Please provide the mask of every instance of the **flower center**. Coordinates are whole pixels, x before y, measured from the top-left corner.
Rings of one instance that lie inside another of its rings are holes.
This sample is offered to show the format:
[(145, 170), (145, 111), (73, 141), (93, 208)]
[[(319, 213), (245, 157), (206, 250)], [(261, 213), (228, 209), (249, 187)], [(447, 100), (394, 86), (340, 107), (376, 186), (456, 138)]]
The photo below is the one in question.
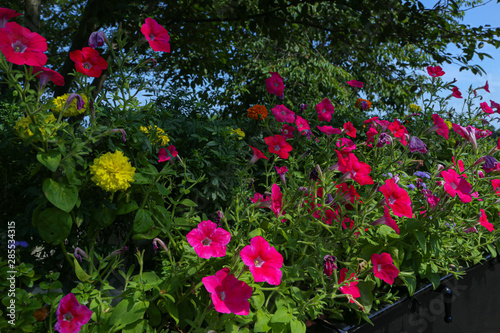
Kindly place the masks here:
[(380, 264), (377, 265), (377, 270), (380, 271), (381, 271), (382, 265)]
[(22, 43), (21, 41), (17, 40), (16, 42), (12, 43), (12, 46), (14, 50), (14, 52), (19, 53), (24, 53), (25, 49), (26, 51), (27, 46)]
[(154, 33), (150, 33), (149, 36), (150, 40), (153, 41), (154, 41), (155, 37), (156, 36), (152, 34)]
[(260, 267), (264, 264), (264, 260), (259, 256), (254, 260), (255, 267)]
[(206, 238), (202, 240), (203, 247), (204, 246), (209, 246), (212, 242), (212, 240), (210, 238), (206, 237)]
[(274, 148), (277, 152), (278, 151), (282, 148), (278, 145), (275, 145)]
[(226, 296), (224, 291), (220, 291), (222, 292), (219, 292), (219, 296), (222, 301), (224, 301), (224, 300)]
[(74, 317), (71, 312), (67, 312), (67, 313), (63, 315), (63, 320), (70, 322)]
[(281, 111), (282, 116), (283, 115), (286, 115), (288, 113), (285, 111)]
[(85, 62), (84, 64), (83, 62), (83, 66), (85, 69), (89, 69), (93, 66), (88, 62)]
[(395, 197), (391, 195), (391, 197), (390, 195), (388, 199), (387, 199), (389, 203), (390, 204), (392, 205), (396, 200), (396, 198)]

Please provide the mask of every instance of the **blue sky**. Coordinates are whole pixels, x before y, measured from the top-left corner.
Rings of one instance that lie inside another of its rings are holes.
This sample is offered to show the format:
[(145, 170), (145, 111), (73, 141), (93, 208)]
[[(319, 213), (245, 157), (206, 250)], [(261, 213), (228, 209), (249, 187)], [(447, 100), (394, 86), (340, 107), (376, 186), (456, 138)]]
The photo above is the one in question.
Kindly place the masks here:
[[(452, 64), (444, 64), (442, 67), (446, 74), (442, 78), (447, 81), (457, 79), (456, 86), (463, 92), (467, 91), (471, 84), (473, 88), (484, 86), (487, 79), (490, 89), (490, 94), (482, 90), (477, 92), (485, 98), (482, 100), (489, 103), (490, 99), (500, 104), (500, 48), (496, 49), (494, 46), (486, 45), (480, 50), (490, 55), (493, 59), (485, 57), (482, 61), (477, 57), (473, 58), (473, 63), (478, 64), (485, 70), (487, 74), (482, 76), (473, 74), (469, 71), (459, 71), (459, 66)], [(462, 23), (470, 25), (474, 27), (489, 25), (493, 28), (500, 27), (500, 4), (495, 0), (490, 1), (485, 1), (485, 4), (466, 11), (465, 17)], [(451, 104), (457, 110), (461, 110), (463, 101), (452, 97)], [(438, 1), (434, 0), (426, 0), (421, 1), (426, 7), (432, 8)], [(451, 54), (459, 54), (460, 50), (451, 45), (448, 49)], [(490, 123), (497, 128), (500, 127), (498, 120)]]

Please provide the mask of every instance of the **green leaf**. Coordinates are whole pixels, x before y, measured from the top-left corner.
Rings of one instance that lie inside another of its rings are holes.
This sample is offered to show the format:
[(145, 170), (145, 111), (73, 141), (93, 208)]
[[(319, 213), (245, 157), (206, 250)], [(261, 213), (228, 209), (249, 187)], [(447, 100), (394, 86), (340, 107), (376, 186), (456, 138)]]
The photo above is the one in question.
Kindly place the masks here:
[(426, 276), (432, 284), (434, 289), (434, 290), (438, 288), (440, 284), (440, 277), (438, 273), (428, 273)]
[(164, 306), (165, 306), (167, 310), (169, 315), (173, 318), (177, 325), (178, 323), (179, 325), (179, 312), (177, 307), (175, 303), (169, 298), (163, 298)]
[(112, 313), (109, 319), (109, 323), (114, 326), (115, 325), (121, 325), (125, 326), (133, 323), (143, 318), (145, 312), (149, 305), (149, 302), (145, 301), (136, 301), (129, 299), (122, 299), (118, 305), (114, 308)]
[(233, 322), (227, 322), (225, 326), (225, 332), (228, 333), (237, 333), (238, 331), (238, 326)]
[(399, 276), (402, 279), (406, 286), (407, 286), (409, 295), (412, 296), (416, 290), (416, 284), (417, 280), (412, 271), (411, 273), (405, 272), (407, 273), (401, 272)]
[(197, 207), (198, 205), (194, 202), (189, 199), (183, 199), (180, 203), (180, 204), (190, 207)]
[(116, 214), (118, 215), (122, 215), (135, 211), (137, 208), (138, 210), (138, 205), (136, 201), (134, 200), (129, 201), (131, 202), (120, 201), (117, 205), (117, 210)]
[(55, 151), (48, 151), (50, 152), (38, 153), (36, 157), (38, 161), (49, 169), (50, 171), (55, 172), (57, 169), (61, 160), (61, 155), (59, 152)]
[(373, 301), (373, 294), (372, 292), (375, 286), (375, 282), (371, 281), (361, 281), (358, 283), (358, 287), (360, 292), (361, 298), (360, 302), (362, 303), (365, 308), (365, 313), (369, 313), (372, 307)]
[(263, 305), (265, 301), (265, 297), (262, 291), (256, 289), (253, 294), (251, 298), (252, 303), (254, 308), (256, 309), (260, 309)]
[(430, 243), (431, 249), (436, 257), (438, 257), (441, 251), (441, 239), (436, 235), (431, 235), (430, 239)]
[(256, 315), (256, 320), (254, 328), (254, 332), (266, 332), (270, 330), (271, 328), (268, 324), (270, 320), (270, 316), (267, 312), (266, 314), (262, 309), (258, 309)]
[(153, 221), (151, 218), (151, 212), (147, 210), (143, 209), (139, 209), (136, 214), (135, 217), (133, 224), (133, 229), (134, 233), (147, 233), (151, 229), (153, 225)]
[(70, 212), (75, 205), (78, 199), (78, 189), (74, 186), (67, 185), (61, 184), (50, 178), (46, 178), (43, 183), (42, 188), (46, 198), (55, 206), (60, 209), (66, 212)]
[(86, 273), (81, 267), (77, 259), (76, 258), (72, 259), (74, 260), (75, 273), (77, 277), (80, 281), (85, 282), (89, 281), (91, 278), (91, 276)]
[(71, 230), (72, 224), (72, 220), (70, 214), (59, 209), (54, 207), (51, 207), (41, 212), (37, 217), (36, 225), (39, 231), (41, 237), (47, 242), (52, 244), (57, 245), (66, 239), (69, 235)]
[(291, 328), (291, 333), (305, 333), (306, 331), (306, 326), (304, 322), (300, 321), (295, 318), (293, 318), (290, 324)]
[(276, 311), (274, 315), (272, 317), (270, 322), (273, 323), (287, 323), (291, 321), (293, 317), (292, 316), (289, 312), (288, 308), (284, 307), (279, 307)]
[(423, 232), (416, 230), (414, 232), (415, 237), (416, 237), (418, 242), (420, 245), (424, 254), (427, 252), (427, 247), (425, 234)]

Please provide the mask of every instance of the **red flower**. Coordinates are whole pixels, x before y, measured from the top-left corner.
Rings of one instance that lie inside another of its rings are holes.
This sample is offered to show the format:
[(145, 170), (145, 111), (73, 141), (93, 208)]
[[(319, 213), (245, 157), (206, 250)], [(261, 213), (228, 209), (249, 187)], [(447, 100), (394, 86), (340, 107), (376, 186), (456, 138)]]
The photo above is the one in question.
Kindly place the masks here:
[(90, 319), (93, 313), (87, 306), (80, 304), (73, 293), (65, 295), (60, 301), (56, 313), (57, 322), (54, 328), (57, 331), (61, 333), (78, 333), (83, 325), (85, 325)]
[(273, 108), (271, 110), (273, 114), (275, 117), (276, 121), (280, 122), (284, 122), (293, 123), (295, 120), (295, 113), (289, 109), (287, 108), (282, 104), (283, 105), (277, 105)]
[(476, 129), (472, 126), (468, 126), (464, 127), (454, 123), (453, 122), (452, 127), (454, 131), (465, 139), (473, 144), (475, 150), (477, 151), (477, 146)]
[(341, 138), (336, 142), (336, 146), (340, 149), (341, 149), (341, 153), (344, 155), (345, 154), (351, 153), (352, 151), (356, 149), (356, 147), (355, 143), (351, 140), (347, 138)]
[(38, 73), (40, 74), (36, 74), (40, 81), (40, 86), (44, 86), (47, 82), (52, 81), (53, 81), (55, 85), (62, 86), (65, 84), (63, 76), (57, 72), (51, 69), (44, 67), (38, 66), (34, 66), (33, 69), (33, 73)]
[(284, 87), (283, 78), (276, 72), (270, 72), (271, 76), (271, 77), (266, 79), (265, 81), (266, 87), (268, 93), (273, 94), (279, 97), (283, 96), (285, 85)]
[(271, 204), (270, 198), (263, 195), (259, 193), (255, 193), (253, 198), (251, 198), (251, 201), (254, 203), (262, 203), (258, 206), (261, 207), (266, 208), (270, 208)]
[(359, 81), (353, 80), (349, 81), (347, 81), (348, 84), (353, 87), (359, 88), (363, 88), (364, 83)]
[(337, 196), (341, 196), (339, 202), (343, 203), (349, 211), (350, 210), (354, 208), (348, 203), (354, 204), (356, 200), (360, 201), (361, 203), (360, 197), (353, 185), (347, 185), (347, 183), (341, 183), (343, 184), (338, 184), (334, 186), (337, 188)]
[(459, 87), (454, 86), (456, 87), (453, 87), (452, 94), (453, 97), (459, 98), (463, 98), (461, 93), (458, 88)]
[(284, 124), (282, 127), (281, 131), (281, 135), (287, 139), (293, 138), (294, 136), (295, 127), (290, 125)]
[(277, 135), (267, 137), (266, 136), (265, 141), (268, 146), (269, 152), (272, 153), (276, 154), (281, 158), (286, 160), (289, 156), (289, 152), (293, 149), (291, 145), (287, 143), (285, 138), (283, 136), (276, 134)]
[(223, 268), (214, 275), (202, 278), (202, 282), (208, 292), (209, 292), (216, 311), (220, 313), (233, 313), (237, 315), (248, 315), (250, 306), (248, 299), (252, 296), (253, 290), (249, 285), (244, 282), (237, 279), (233, 274), (229, 274), (229, 268)]
[(81, 73), (90, 77), (98, 77), (101, 75), (102, 71), (107, 69), (108, 63), (100, 56), (98, 51), (89, 47), (85, 47), (81, 50), (75, 50), (70, 53), (70, 59), (75, 62), (75, 66), (77, 71)]
[(390, 212), (388, 206), (384, 206), (384, 216), (371, 223), (371, 225), (375, 225), (384, 224), (390, 227), (395, 230), (398, 235), (399, 235), (399, 228), (395, 220), (391, 218)]
[[(271, 195), (271, 204), (270, 208), (274, 213), (277, 217), (278, 217), (285, 213), (282, 209), (282, 194), (280, 188), (277, 184), (273, 184), (272, 186)], [(284, 222), (284, 220), (281, 221)]]
[(341, 172), (344, 173), (346, 178), (351, 179), (357, 182), (361, 185), (373, 184), (373, 179), (368, 175), (371, 171), (371, 167), (367, 164), (363, 162), (359, 162), (357, 158), (354, 154), (350, 153), (345, 157), (343, 157), (342, 153), (336, 150), (337, 155), (339, 159), (338, 163), (332, 168), (337, 169)]
[(351, 122), (346, 122), (348, 123), (344, 123), (343, 127), (345, 131), (346, 135), (350, 136), (351, 137), (356, 138), (357, 129), (356, 131), (356, 129)]
[(385, 184), (379, 189), (384, 195), (386, 202), (393, 211), (394, 215), (399, 216), (405, 216), (409, 218), (412, 218), (411, 200), (407, 192), (396, 184), (394, 179), (390, 179), (386, 180)]
[(321, 121), (325, 121), (330, 122), (333, 114), (335, 110), (334, 107), (331, 102), (328, 98), (325, 98), (319, 103), (315, 106), (316, 111), (318, 114), (318, 120)]
[(338, 128), (334, 128), (331, 126), (317, 126), (318, 129), (322, 132), (328, 135), (328, 136), (332, 135), (339, 134), (343, 131), (342, 130)]
[(177, 153), (175, 146), (171, 145), (167, 147), (167, 149), (163, 148), (159, 148), (158, 156), (159, 160), (158, 161), (159, 163), (167, 161), (171, 159), (171, 157), (175, 157), (174, 158), (178, 155), (178, 151)]
[(288, 168), (285, 166), (279, 167), (275, 166), (275, 168), (283, 184), (286, 185), (286, 181), (285, 176), (288, 171)]
[(457, 194), (462, 202), (465, 203), (471, 202), (472, 198), (470, 194), (471, 190), (471, 185), (454, 170), (450, 169), (447, 171), (442, 171), (441, 174), (445, 180), (444, 188), (451, 197), (455, 197)]
[(217, 227), (217, 224), (209, 220), (201, 222), (196, 229), (191, 230), (186, 236), (188, 242), (194, 249), (197, 255), (201, 258), (207, 259), (213, 257), (224, 257), (226, 254), (227, 245), (230, 241), (231, 235), (228, 231)]
[(495, 111), (500, 113), (500, 104), (495, 102), (491, 100), (490, 101), (491, 107), (496, 109), (497, 110)]
[(170, 52), (170, 46), (169, 41), (170, 37), (167, 30), (154, 19), (150, 18), (146, 18), (145, 23), (141, 26), (141, 31), (144, 35), (148, 41), (151, 47), (155, 51)]
[[(357, 286), (358, 282), (358, 280), (355, 274), (353, 272), (347, 282), (345, 282), (346, 278), (346, 273), (349, 271), (345, 268), (342, 268), (339, 273), (339, 285), (343, 285), (338, 289), (344, 294), (350, 295), (354, 298), (358, 298), (361, 297), (359, 290)], [(354, 303), (353, 299), (350, 299), (350, 303)]]
[(367, 130), (367, 135), (368, 139), (367, 142), (374, 142), (374, 138), (378, 133), (378, 132), (374, 127), (370, 127), (368, 131)]
[(389, 129), (393, 134), (395, 138), (397, 138), (405, 147), (407, 144), (406, 137), (408, 133), (408, 132), (404, 125), (403, 125), (396, 119), (394, 122), (389, 125)]
[(489, 93), (490, 93), (489, 88), (488, 80), (487, 82), (486, 80), (485, 86), (482, 88)]
[[(500, 179), (493, 179), (492, 178), (491, 183), (493, 187), (493, 189), (498, 196), (500, 196)], [(498, 191), (497, 189), (498, 187)]]
[(480, 219), (479, 220), (480, 224), (486, 228), (489, 232), (491, 232), (495, 230), (493, 224), (491, 223), (487, 220), (487, 216), (484, 210), (482, 209), (480, 209), (481, 213)]
[(18, 13), (16, 13), (16, 11), (11, 9), (5, 8), (1, 8), (0, 6), (0, 28), (3, 28), (7, 22), (8, 21), (13, 18), (19, 16), (24, 14)]
[(281, 283), (282, 273), (281, 268), (283, 265), (283, 256), (261, 236), (256, 236), (251, 239), (251, 244), (244, 247), (240, 252), (241, 259), (249, 268), (254, 278), (255, 282), (263, 282), (265, 281), (272, 285), (278, 285)]
[(441, 136), (447, 140), (449, 139), (449, 129), (447, 125), (441, 117), (437, 114), (433, 114), (433, 120), (434, 126), (433, 126), (426, 132), (430, 132), (434, 131)]
[(299, 132), (306, 132), (301, 134), (303, 135), (310, 132), (310, 127), (308, 121), (301, 117), (302, 116), (297, 116), (295, 123)]
[(42, 66), (47, 62), (47, 57), (43, 52), (47, 51), (47, 43), (45, 38), (40, 35), (25, 28), (14, 22), (7, 22), (4, 28), (0, 28), (0, 49), (6, 58), (6, 60), (17, 65)]
[(439, 77), (444, 75), (445, 73), (440, 66), (436, 66), (434, 67), (432, 66), (428, 66), (427, 69), (428, 74), (432, 77)]
[(390, 254), (386, 253), (379, 254), (373, 253), (371, 259), (373, 266), (374, 276), (382, 280), (391, 285), (394, 283), (394, 279), (398, 277), (399, 271), (397, 267), (393, 264), (393, 260)]
[(493, 109), (486, 103), (488, 102), (482, 102), (481, 104), (480, 102), (480, 106), (483, 112), (490, 114), (494, 113)]
[(249, 165), (253, 164), (260, 159), (263, 158), (267, 160), (269, 160), (260, 150), (254, 147), (250, 146), (249, 146), (253, 151), (253, 156), (251, 160), (249, 161)]

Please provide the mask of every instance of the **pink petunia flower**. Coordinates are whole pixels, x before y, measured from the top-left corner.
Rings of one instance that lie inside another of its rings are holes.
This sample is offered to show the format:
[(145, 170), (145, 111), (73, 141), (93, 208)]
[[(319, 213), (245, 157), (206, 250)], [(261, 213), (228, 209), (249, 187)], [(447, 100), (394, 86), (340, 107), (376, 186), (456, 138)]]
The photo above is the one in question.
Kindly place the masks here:
[[(298, 130), (302, 135), (310, 133), (310, 127), (308, 121), (301, 117), (302, 116), (297, 116), (297, 118), (295, 122), (296, 125)], [(303, 132), (305, 133), (302, 133)]]
[(411, 200), (407, 192), (396, 184), (395, 180), (391, 178), (391, 179), (386, 180), (385, 184), (381, 186), (379, 190), (383, 193), (385, 198), (386, 202), (392, 210), (395, 216), (405, 216), (411, 219), (413, 215), (411, 205)]
[(477, 151), (478, 145), (477, 147), (476, 129), (472, 126), (468, 126), (464, 127), (457, 124), (453, 123), (452, 128), (455, 132), (461, 136), (469, 142), (471, 142), (475, 150)]
[[(353, 296), (351, 297), (353, 298), (357, 298), (361, 297), (359, 290), (357, 286), (358, 282), (358, 280), (355, 274), (353, 272), (350, 276), (346, 282), (346, 275), (348, 271), (348, 269), (346, 268), (342, 268), (339, 273), (339, 285), (343, 285), (338, 289), (344, 294)], [(353, 299), (349, 299), (351, 303), (354, 303)]]
[(490, 99), (491, 108), (495, 108), (496, 110), (496, 112), (500, 113), (500, 104), (495, 102), (491, 100)]
[(491, 183), (493, 187), (493, 191), (495, 191), (495, 192), (499, 197), (500, 195), (500, 179), (493, 179), (492, 178)]
[(252, 296), (253, 290), (249, 285), (244, 282), (237, 279), (233, 274), (229, 274), (230, 272), (228, 268), (223, 268), (214, 275), (202, 278), (202, 282), (208, 292), (209, 292), (216, 311), (220, 313), (233, 313), (237, 315), (248, 315), (250, 306), (248, 299)]
[(348, 84), (353, 87), (359, 88), (363, 88), (364, 83), (359, 81), (353, 80), (349, 81), (347, 81)]
[(345, 134), (351, 137), (356, 138), (357, 129), (356, 131), (356, 129), (351, 122), (345, 122), (343, 126)]
[(433, 120), (434, 126), (430, 127), (427, 131), (427, 133), (433, 132), (434, 131), (441, 136), (447, 140), (449, 139), (449, 129), (447, 125), (441, 117), (437, 114), (433, 114)]
[(83, 325), (87, 324), (91, 317), (93, 313), (86, 305), (80, 304), (73, 293), (65, 295), (60, 301), (56, 313), (57, 322), (54, 328), (57, 331), (61, 333), (78, 333)]
[(1, 8), (0, 6), (0, 28), (6, 27), (5, 26), (5, 24), (11, 19), (18, 16), (19, 16), (24, 14), (18, 13), (14, 10), (6, 8)]
[(98, 51), (89, 47), (85, 47), (80, 50), (75, 50), (70, 53), (70, 59), (75, 62), (75, 66), (77, 71), (87, 76), (96, 78), (100, 76), (103, 70), (106, 70), (109, 64), (100, 56)]
[(167, 30), (154, 19), (152, 18), (146, 18), (145, 23), (142, 25), (141, 30), (149, 44), (154, 51), (170, 52), (170, 45), (169, 43), (170, 37)]
[(331, 126), (317, 126), (317, 127), (321, 132), (326, 134), (329, 136), (339, 134), (343, 131), (342, 130), (338, 128), (335, 128)]
[(323, 262), (324, 264), (324, 274), (328, 276), (330, 276), (333, 274), (333, 270), (338, 268), (336, 264), (335, 265), (336, 260), (336, 256), (326, 255)]
[[(285, 213), (282, 209), (282, 193), (280, 188), (277, 184), (273, 184), (272, 186), (271, 193), (271, 204), (270, 208), (274, 213), (277, 217), (278, 217)], [(284, 220), (281, 221), (284, 222)]]
[(278, 285), (281, 283), (282, 273), (281, 269), (283, 265), (283, 256), (261, 236), (256, 236), (251, 239), (251, 244), (244, 247), (240, 252), (241, 259), (249, 268), (254, 278), (255, 282), (263, 282), (265, 281), (272, 285)]
[(458, 195), (460, 199), (463, 203), (469, 203), (472, 199), (471, 194), (471, 185), (454, 170), (450, 169), (447, 171), (442, 171), (441, 174), (445, 181), (444, 187), (448, 194), (452, 197)]
[(368, 138), (367, 142), (374, 142), (374, 138), (378, 133), (378, 132), (374, 127), (370, 127), (368, 131), (367, 132), (367, 138)]
[(395, 138), (397, 138), (405, 147), (407, 144), (406, 137), (408, 136), (408, 132), (405, 126), (400, 123), (397, 119), (392, 123), (390, 124), (388, 128), (393, 134)]
[(281, 129), (281, 134), (284, 138), (289, 139), (293, 138), (294, 136), (295, 127), (287, 124), (283, 124), (282, 128)]
[(480, 219), (479, 220), (480, 224), (486, 228), (489, 232), (491, 232), (495, 230), (493, 224), (488, 221), (487, 216), (484, 210), (482, 209), (480, 209), (481, 213)]
[(171, 157), (175, 157), (178, 156), (178, 152), (176, 151), (176, 147), (172, 145), (170, 145), (166, 148), (168, 149), (163, 148), (159, 148), (158, 157), (158, 161), (159, 163), (167, 161), (171, 159)]
[(356, 149), (356, 144), (351, 140), (347, 138), (341, 138), (336, 142), (336, 146), (340, 149), (342, 149), (340, 151), (343, 155), (351, 153), (352, 151)]
[(379, 254), (373, 253), (371, 259), (373, 266), (374, 276), (382, 280), (391, 285), (394, 283), (394, 279), (398, 277), (399, 273), (399, 269), (393, 264), (393, 259), (389, 253), (383, 253)]
[(439, 77), (444, 75), (445, 73), (440, 66), (428, 66), (427, 69), (428, 74), (432, 77)]
[(337, 164), (330, 169), (336, 169), (345, 174), (341, 177), (345, 177), (347, 179), (352, 179), (357, 182), (361, 185), (366, 185), (373, 184), (373, 179), (368, 175), (371, 171), (371, 167), (367, 164), (359, 161), (355, 155), (351, 153), (344, 157), (340, 151), (336, 150), (337, 155), (339, 160)]
[(452, 94), (453, 97), (459, 98), (463, 98), (461, 93), (458, 88), (459, 87), (454, 86), (456, 87), (453, 87)]
[(54, 82), (55, 85), (60, 86), (64, 86), (65, 82), (63, 76), (57, 72), (51, 69), (44, 67), (38, 66), (34, 66), (33, 69), (33, 73), (38, 73), (37, 76), (39, 78), (40, 82), (40, 87), (42, 87), (47, 83), (50, 81)]
[(249, 162), (249, 165), (251, 165), (258, 161), (258, 160), (262, 158), (268, 160), (269, 160), (260, 150), (256, 148), (249, 145), (249, 146), (253, 151), (253, 156)]
[(47, 44), (46, 39), (37, 33), (31, 31), (15, 22), (7, 22), (3, 28), (0, 28), (0, 49), (1, 51), (9, 62), (19, 65), (25, 64), (29, 66), (44, 66), (47, 61), (47, 57), (44, 53), (47, 49)]
[(482, 102), (481, 104), (480, 102), (480, 106), (482, 110), (482, 111), (488, 114), (490, 114), (494, 113), (493, 109), (489, 106), (487, 102)]
[(284, 122), (293, 123), (295, 120), (295, 113), (281, 104), (282, 105), (277, 105), (273, 108), (271, 110), (272, 112), (275, 117), (276, 121), (280, 122)]
[(268, 93), (273, 94), (279, 97), (283, 96), (285, 86), (282, 78), (279, 73), (275, 72), (270, 72), (271, 76), (265, 80), (266, 88)]
[(288, 171), (288, 168), (285, 166), (279, 167), (275, 166), (275, 168), (283, 184), (286, 185), (286, 181), (285, 176)]
[(283, 136), (276, 134), (277, 135), (267, 137), (266, 136), (265, 141), (268, 146), (269, 152), (272, 153), (276, 154), (281, 158), (286, 160), (289, 156), (289, 152), (293, 150), (292, 146), (286, 142), (286, 140)]
[(270, 198), (261, 194), (256, 192), (251, 200), (254, 203), (260, 203), (258, 207), (269, 208), (271, 207), (271, 202)]
[(321, 121), (325, 121), (330, 122), (335, 110), (334, 107), (331, 102), (328, 98), (324, 98), (322, 101), (315, 106), (316, 111), (318, 114), (318, 120)]
[(201, 258), (208, 259), (212, 257), (224, 257), (226, 254), (227, 245), (230, 241), (231, 235), (228, 231), (217, 227), (217, 224), (209, 220), (201, 222), (196, 229), (191, 230), (186, 236), (188, 242), (194, 249), (197, 255)]
[(482, 88), (489, 93), (490, 93), (489, 89), (489, 85), (487, 80), (484, 87), (482, 87)]
[(371, 225), (377, 225), (384, 224), (390, 227), (395, 230), (395, 231), (399, 236), (399, 228), (395, 220), (391, 217), (390, 213), (389, 208), (388, 206), (384, 206), (384, 216), (371, 223)]

